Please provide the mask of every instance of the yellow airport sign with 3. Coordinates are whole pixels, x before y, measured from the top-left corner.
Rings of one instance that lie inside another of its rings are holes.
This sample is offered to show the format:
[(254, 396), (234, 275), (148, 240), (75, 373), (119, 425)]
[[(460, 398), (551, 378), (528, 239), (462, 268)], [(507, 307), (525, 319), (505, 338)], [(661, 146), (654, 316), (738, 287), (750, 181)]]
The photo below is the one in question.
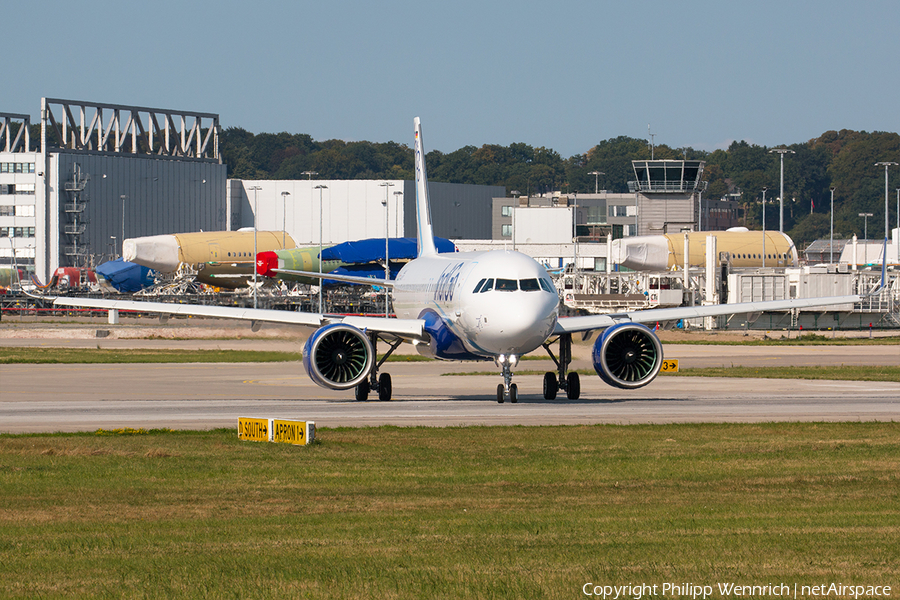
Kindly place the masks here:
[(668, 359), (662, 361), (662, 363), (660, 371), (663, 373), (677, 373), (679, 370), (678, 359)]

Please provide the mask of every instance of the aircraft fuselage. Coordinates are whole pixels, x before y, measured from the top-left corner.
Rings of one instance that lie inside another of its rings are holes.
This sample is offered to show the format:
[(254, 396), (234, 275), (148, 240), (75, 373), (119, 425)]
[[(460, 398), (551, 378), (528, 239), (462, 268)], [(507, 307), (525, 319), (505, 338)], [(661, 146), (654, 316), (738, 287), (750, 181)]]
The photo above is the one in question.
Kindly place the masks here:
[(436, 254), (417, 258), (406, 265), (397, 276), (393, 290), (394, 309), (399, 319), (426, 319), (431, 339), (431, 354), (437, 357), (462, 359), (495, 358), (502, 354), (522, 355), (539, 348), (554, 329), (558, 316), (559, 297), (545, 269), (532, 258), (519, 252), (480, 252)]

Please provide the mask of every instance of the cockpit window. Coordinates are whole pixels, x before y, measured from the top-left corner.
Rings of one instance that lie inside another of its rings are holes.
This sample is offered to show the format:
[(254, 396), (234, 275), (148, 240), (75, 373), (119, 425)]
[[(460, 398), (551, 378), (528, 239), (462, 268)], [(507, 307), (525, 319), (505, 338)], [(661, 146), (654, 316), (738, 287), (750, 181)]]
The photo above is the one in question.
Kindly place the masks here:
[(554, 294), (558, 293), (552, 282), (548, 281), (547, 279), (541, 278), (539, 281), (542, 288), (546, 291)]
[(496, 281), (496, 289), (499, 291), (516, 291), (518, 288), (518, 283), (516, 280), (504, 279), (499, 279), (499, 277)]
[(494, 284), (494, 280), (492, 279), (486, 279), (483, 285), (480, 286), (480, 289), (476, 289), (476, 292), (481, 292), (481, 293), (489, 291), (493, 289)]
[(473, 291), (473, 293), (478, 293), (481, 291), (481, 287), (484, 285), (487, 280), (486, 278), (482, 278), (478, 283)]
[(540, 286), (537, 279), (523, 279), (519, 281), (519, 288), (523, 291), (529, 292), (534, 291), (540, 291)]

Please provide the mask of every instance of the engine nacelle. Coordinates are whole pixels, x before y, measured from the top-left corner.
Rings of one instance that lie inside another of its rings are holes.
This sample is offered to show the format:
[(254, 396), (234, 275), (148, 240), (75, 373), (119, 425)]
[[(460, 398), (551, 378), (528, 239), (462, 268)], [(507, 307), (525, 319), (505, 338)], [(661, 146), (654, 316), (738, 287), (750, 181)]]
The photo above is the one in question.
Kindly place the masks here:
[(304, 347), (303, 356), (303, 363), (309, 377), (317, 384), (327, 389), (344, 390), (353, 388), (366, 379), (373, 365), (375, 354), (366, 334), (353, 326), (342, 324), (334, 324), (320, 328), (309, 337)]
[(648, 328), (638, 323), (623, 323), (605, 329), (594, 345), (592, 356), (594, 368), (600, 377), (610, 385), (625, 389), (635, 389), (646, 385), (656, 377), (662, 365), (663, 359), (662, 347), (658, 337)]

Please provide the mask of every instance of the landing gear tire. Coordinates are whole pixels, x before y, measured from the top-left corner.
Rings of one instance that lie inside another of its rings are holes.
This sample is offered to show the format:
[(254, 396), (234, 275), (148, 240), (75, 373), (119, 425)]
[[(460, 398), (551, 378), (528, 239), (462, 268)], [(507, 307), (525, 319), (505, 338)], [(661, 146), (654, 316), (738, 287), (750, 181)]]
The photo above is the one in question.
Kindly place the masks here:
[(580, 379), (577, 372), (570, 372), (567, 377), (567, 398), (571, 400), (577, 400), (580, 396)]
[(505, 392), (503, 384), (498, 384), (497, 391), (497, 402), (502, 404), (504, 401)]
[(509, 396), (511, 403), (517, 403), (518, 396), (517, 385), (515, 384), (511, 384), (509, 390)]
[(546, 372), (544, 376), (543, 385), (543, 395), (546, 400), (554, 400), (557, 396), (559, 386), (555, 373), (550, 372)]
[(379, 401), (386, 402), (391, 400), (392, 392), (392, 381), (389, 373), (382, 373), (378, 379), (378, 391)]
[(357, 401), (362, 402), (367, 401), (370, 390), (370, 386), (368, 380), (364, 380), (364, 381), (357, 385), (355, 389), (355, 396)]

